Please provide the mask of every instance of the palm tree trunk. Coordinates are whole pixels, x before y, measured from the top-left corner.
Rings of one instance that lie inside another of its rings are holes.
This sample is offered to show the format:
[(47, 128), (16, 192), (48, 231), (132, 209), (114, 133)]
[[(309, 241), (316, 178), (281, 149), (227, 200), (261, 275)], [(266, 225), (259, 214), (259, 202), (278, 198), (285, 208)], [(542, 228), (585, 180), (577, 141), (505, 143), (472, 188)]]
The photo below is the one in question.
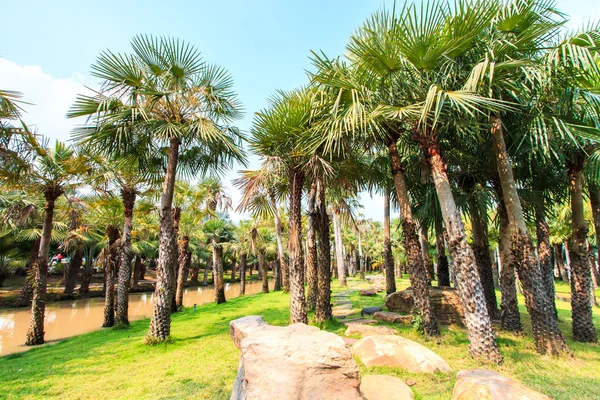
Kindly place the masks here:
[(37, 268), (36, 272), (30, 315), (30, 325), (26, 337), (26, 341), (25, 345), (36, 345), (44, 343), (44, 326), (46, 291), (47, 289), (48, 257), (53, 226), (53, 221), (55, 202), (58, 197), (62, 194), (61, 190), (56, 189), (45, 193), (46, 202), (44, 210), (44, 220), (42, 228), (42, 233), (39, 250), (36, 263)]
[(236, 278), (236, 265), (237, 261), (236, 256), (234, 253), (231, 258), (232, 266), (231, 273), (231, 277), (230, 281), (231, 283), (235, 282)]
[(364, 255), (363, 257), (362, 244), (360, 229), (358, 231), (358, 245), (359, 259), (359, 263), (360, 279), (364, 280), (365, 278), (365, 268), (366, 270)]
[(444, 229), (441, 218), (435, 218), (435, 224), (434, 224), (436, 236), (437, 267), (438, 287), (450, 287), (450, 278), (448, 260), (446, 252)]
[[(592, 211), (594, 228), (596, 239), (596, 247), (600, 255), (600, 186), (593, 184), (589, 184), (589, 194)], [(597, 283), (600, 285), (600, 270), (597, 265), (592, 265), (593, 269), (593, 273)]]
[(81, 295), (89, 292), (89, 285), (94, 272), (93, 267), (94, 250), (88, 247), (84, 250), (85, 258), (85, 265), (82, 273), (81, 284), (78, 290), (80, 296)]
[(208, 284), (208, 273), (209, 269), (212, 270), (212, 256), (209, 256), (206, 261), (205, 263), (205, 267), (203, 277), (203, 281), (202, 285), (205, 286), (209, 285)]
[(141, 256), (137, 253), (135, 259), (134, 263), (134, 267), (132, 283), (131, 282), (133, 291), (134, 290), (138, 290), (139, 288), (139, 282), (140, 276), (142, 269), (143, 266)]
[(119, 233), (116, 227), (109, 225), (107, 228), (108, 244), (105, 250), (105, 260), (104, 264), (105, 274), (105, 302), (103, 327), (112, 327), (115, 322), (115, 295), (114, 286), (115, 282), (116, 266), (118, 262), (118, 254), (117, 241), (119, 238)]
[(554, 267), (552, 260), (550, 240), (550, 232), (543, 206), (535, 208), (536, 227), (537, 249), (538, 259), (542, 275), (542, 279), (544, 284), (544, 291), (547, 297), (547, 301), (553, 306), (553, 310), (558, 320), (558, 313), (556, 308), (555, 297)]
[(416, 307), (419, 311), (423, 320), (424, 334), (431, 336), (436, 336), (440, 334), (437, 321), (431, 307), (429, 288), (429, 284), (421, 251), (421, 247), (417, 231), (417, 227), (412, 212), (402, 166), (396, 144), (396, 140), (392, 139), (388, 144), (388, 150), (390, 157), (391, 168), (400, 211), (404, 245), (410, 271), (410, 280), (414, 293)]
[(243, 253), (241, 254), (240, 255), (240, 296), (245, 295), (246, 272), (247, 255)]
[(430, 256), (429, 251), (429, 245), (427, 232), (424, 226), (417, 224), (422, 255), (424, 262), (426, 274), (428, 281), (429, 286), (434, 278), (435, 278), (434, 274), (434, 270), (433, 263)]
[(268, 272), (267, 274), (268, 269), (267, 264), (265, 261), (265, 250), (266, 249), (262, 248), (258, 250), (258, 258), (259, 268), (263, 271), (262, 280), (262, 293), (269, 293), (268, 280)]
[(569, 168), (569, 189), (571, 200), (572, 222), (572, 234), (570, 243), (571, 271), (571, 300), (573, 340), (581, 342), (596, 342), (598, 338), (595, 329), (592, 315), (591, 288), (591, 268), (587, 252), (588, 246), (587, 240), (588, 228), (584, 214), (583, 195), (583, 156), (582, 160)]
[(136, 191), (131, 188), (122, 188), (121, 193), (122, 201), (124, 209), (124, 222), (123, 229), (120, 252), (120, 265), (118, 277), (117, 292), (117, 299), (115, 324), (120, 327), (125, 327), (129, 325), (128, 314), (129, 288), (131, 277), (131, 237), (133, 221), (133, 212), (136, 196)]
[(501, 263), (500, 281), (501, 299), (501, 326), (503, 330), (514, 332), (522, 332), (523, 328), (520, 318), (520, 314), (518, 306), (515, 269), (515, 265), (512, 260), (511, 239), (510, 224), (507, 211), (505, 206), (501, 187), (497, 186), (495, 188), (498, 194), (499, 200), (498, 212), (499, 218), (499, 247)]
[(179, 310), (183, 305), (184, 288), (185, 286), (187, 276), (187, 272), (191, 264), (191, 253), (189, 250), (189, 236), (184, 235), (181, 240), (179, 244), (179, 256), (178, 261), (179, 267), (177, 283), (176, 296), (176, 306)]
[(331, 300), (331, 291), (330, 287), (331, 281), (331, 267), (330, 228), (329, 217), (327, 213), (327, 206), (325, 196), (325, 189), (320, 181), (317, 186), (317, 193), (318, 201), (316, 209), (318, 242), (318, 255), (317, 272), (318, 290), (315, 308), (315, 314), (314, 318), (315, 322), (323, 322), (331, 319), (332, 315)]
[(290, 323), (307, 323), (307, 317), (304, 287), (304, 271), (303, 262), (302, 239), (301, 202), (302, 196), (302, 192), (305, 176), (300, 167), (296, 166), (291, 169), (290, 174), (289, 216), (289, 272), (290, 294)]
[(532, 243), (528, 233), (523, 213), (507, 151), (502, 128), (502, 120), (498, 117), (492, 117), (490, 121), (492, 126), (491, 131), (492, 138), (498, 172), (511, 228), (511, 236), (512, 258), (522, 285), (525, 297), (525, 303), (531, 319), (533, 335), (537, 351), (542, 354), (560, 354), (567, 353), (569, 349), (559, 328), (557, 319), (553, 312), (553, 306), (548, 303), (544, 290), (540, 267), (536, 259)]
[(317, 253), (316, 232), (318, 229), (318, 218), (316, 210), (317, 183), (313, 181), (308, 196), (308, 205), (307, 209), (308, 219), (307, 236), (306, 240), (307, 244), (307, 251), (306, 255), (308, 288), (307, 297), (307, 307), (310, 311), (315, 309), (318, 295), (318, 280)]
[(455, 264), (455, 272), (469, 339), (469, 351), (472, 357), (480, 357), (498, 365), (504, 360), (497, 346), (490, 316), (487, 310), (484, 294), (473, 253), (467, 242), (464, 228), (460, 213), (456, 205), (446, 171), (447, 167), (439, 154), (436, 142), (431, 146), (424, 148), (431, 171), (449, 240), (449, 249)]
[(288, 293), (290, 289), (289, 276), (289, 270), (284, 248), (282, 230), (281, 221), (277, 207), (277, 203), (274, 197), (271, 197), (272, 205), (275, 211), (273, 214), (275, 228), (278, 253), (278, 257), (280, 269), (280, 276), (281, 284), (285, 293)]
[(333, 213), (334, 236), (334, 240), (336, 259), (336, 264), (338, 277), (340, 285), (347, 286), (346, 277), (346, 272), (344, 264), (343, 245), (342, 240), (341, 217), (341, 213), (340, 209), (336, 207)]
[(80, 272), (83, 260), (83, 248), (81, 244), (77, 244), (75, 249), (68, 264), (68, 268), (69, 270), (65, 284), (64, 295), (73, 295), (76, 284), (77, 278)]
[(493, 320), (497, 320), (499, 316), (495, 291), (492, 267), (492, 262), (490, 254), (488, 232), (487, 213), (482, 213), (476, 198), (470, 194), (468, 201), (471, 214), (472, 235), (473, 245), (472, 245), (478, 271), (484, 293), (489, 316)]
[(217, 243), (213, 241), (213, 271), (214, 279), (213, 277), (215, 292), (215, 300), (217, 304), (226, 303), (223, 271), (223, 249), (222, 245)]
[(570, 282), (566, 267), (566, 262), (564, 254), (562, 244), (554, 244), (554, 251), (557, 267), (559, 271), (561, 278), (562, 282)]
[(200, 259), (196, 256), (196, 260), (192, 262), (191, 268), (191, 272), (190, 281), (193, 285), (198, 285), (199, 280), (198, 279), (200, 263)]
[(174, 279), (173, 273), (177, 260), (178, 252), (172, 217), (172, 206), (176, 176), (179, 148), (180, 144), (178, 138), (171, 138), (167, 167), (163, 187), (159, 212), (160, 223), (159, 242), (159, 256), (157, 270), (157, 279), (155, 289), (155, 297), (151, 322), (147, 338), (148, 343), (165, 340), (170, 336), (171, 312), (172, 283)]
[(40, 244), (41, 239), (36, 239), (31, 250), (28, 262), (26, 268), (26, 275), (23, 287), (21, 290), (19, 298), (17, 301), (17, 307), (22, 307), (29, 306), (31, 302), (32, 295), (35, 282), (35, 277), (37, 268), (36, 264), (39, 252)]
[(394, 270), (394, 262), (392, 252), (390, 222), (390, 193), (386, 190), (384, 194), (384, 218), (383, 222), (384, 232), (384, 267), (386, 274), (386, 292), (388, 296), (396, 291), (396, 286)]

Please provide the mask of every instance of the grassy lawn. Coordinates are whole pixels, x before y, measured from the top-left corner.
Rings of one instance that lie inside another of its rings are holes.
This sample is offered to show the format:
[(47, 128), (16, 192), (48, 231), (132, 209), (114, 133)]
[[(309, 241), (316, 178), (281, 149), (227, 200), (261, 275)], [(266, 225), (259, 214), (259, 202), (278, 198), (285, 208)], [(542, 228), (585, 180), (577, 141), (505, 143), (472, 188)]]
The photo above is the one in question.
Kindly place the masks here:
[[(0, 398), (15, 399), (48, 398), (73, 399), (145, 398), (162, 399), (229, 399), (239, 359), (239, 352), (229, 337), (228, 321), (250, 314), (262, 315), (270, 324), (283, 325), (288, 321), (288, 297), (280, 292), (233, 299), (220, 306), (212, 304), (199, 307), (196, 312), (190, 309), (173, 315), (172, 342), (148, 347), (141, 342), (148, 328), (148, 320), (134, 322), (128, 331), (104, 330), (76, 337), (26, 352), (0, 358)], [(520, 337), (500, 332), (497, 337), (506, 361), (502, 367), (490, 367), (548, 395), (554, 399), (587, 399), (600, 398), (600, 346), (574, 343), (570, 339), (570, 314), (568, 302), (557, 302), (563, 330), (576, 356), (559, 359), (539, 356), (535, 353), (530, 335)], [(482, 363), (471, 360), (466, 353), (467, 343), (465, 331), (456, 327), (444, 328), (441, 339), (425, 340), (410, 327), (396, 327), (401, 335), (424, 344), (444, 358), (456, 372), (462, 369), (482, 367)], [(400, 370), (381, 368), (367, 368), (361, 365), (361, 373), (383, 373), (417, 381), (412, 388), (417, 399), (450, 399), (456, 374), (444, 375), (409, 374)], [(351, 299), (358, 312), (362, 306), (383, 304), (383, 294), (369, 298), (352, 294)], [(322, 328), (343, 335), (346, 326), (336, 320)], [(350, 288), (358, 289), (363, 286), (357, 279), (349, 279)], [(596, 326), (600, 330), (600, 308), (594, 309)], [(528, 318), (522, 307), (524, 324), (529, 332)], [(409, 285), (407, 280), (399, 280), (399, 290)], [(334, 293), (343, 290), (334, 283)]]

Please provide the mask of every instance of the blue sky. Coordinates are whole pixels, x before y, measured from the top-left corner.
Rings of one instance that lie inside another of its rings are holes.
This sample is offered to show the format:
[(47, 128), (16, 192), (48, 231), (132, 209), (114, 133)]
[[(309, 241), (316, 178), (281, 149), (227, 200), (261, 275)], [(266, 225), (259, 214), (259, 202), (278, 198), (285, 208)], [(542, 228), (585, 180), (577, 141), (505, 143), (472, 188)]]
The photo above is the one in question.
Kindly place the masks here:
[[(311, 67), (308, 58), (311, 50), (322, 50), (333, 56), (343, 52), (347, 38), (371, 13), (391, 1), (369, 0), (244, 1), (240, 0), (158, 1), (150, 0), (143, 2), (105, 0), (100, 2), (82, 1), (29, 1), (23, 0), (4, 3), (0, 36), (5, 38), (0, 48), (0, 88), (22, 91), (26, 100), (36, 105), (28, 108), (26, 122), (37, 125), (39, 132), (52, 137), (67, 139), (72, 122), (64, 120), (64, 114), (75, 94), (82, 90), (82, 85), (94, 86), (98, 83), (89, 76), (90, 67), (100, 50), (129, 51), (130, 38), (139, 33), (174, 36), (190, 42), (200, 50), (207, 61), (225, 66), (234, 77), (236, 90), (244, 105), (246, 116), (238, 125), (244, 130), (250, 130), (253, 113), (264, 107), (269, 96), (277, 89), (290, 89), (306, 83), (305, 70)], [(558, 0), (559, 9), (573, 17), (572, 28), (589, 19), (600, 19), (600, 0)], [(364, 215), (381, 221), (380, 198), (372, 200), (363, 194)], [(231, 189), (235, 201), (238, 197), (235, 189)]]

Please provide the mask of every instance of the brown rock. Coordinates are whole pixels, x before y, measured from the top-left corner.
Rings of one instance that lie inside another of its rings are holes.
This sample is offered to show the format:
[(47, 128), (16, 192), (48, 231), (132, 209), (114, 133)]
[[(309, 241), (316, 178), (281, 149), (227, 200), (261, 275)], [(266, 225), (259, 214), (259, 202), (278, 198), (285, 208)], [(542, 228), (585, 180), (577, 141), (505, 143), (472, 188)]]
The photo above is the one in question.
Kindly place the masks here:
[(368, 290), (362, 290), (358, 293), (362, 296), (376, 296), (377, 292), (376, 291), (371, 289), (366, 289)]
[(458, 379), (454, 387), (452, 398), (454, 400), (510, 400), (514, 399), (525, 400), (551, 400), (548, 396), (544, 395), (493, 371), (487, 370), (462, 370), (457, 375)]
[(351, 346), (359, 340), (351, 338), (346, 337), (342, 337), (346, 345)]
[(231, 397), (232, 400), (273, 399), (291, 399), (295, 400), (322, 399), (342, 399), (360, 400), (361, 396), (358, 389), (360, 377), (358, 367), (351, 354), (350, 350), (339, 336), (304, 324), (296, 324), (285, 327), (272, 326), (263, 322), (261, 317), (249, 316), (230, 322), (230, 328), (234, 342), (239, 344), (241, 355), (238, 371)]
[(413, 319), (411, 315), (402, 315), (397, 313), (391, 312), (380, 311), (373, 314), (374, 318), (381, 321), (391, 323), (396, 323), (404, 325), (411, 325)]
[(383, 375), (367, 375), (362, 378), (360, 386), (360, 392), (366, 400), (408, 400), (413, 399), (413, 394), (410, 388), (401, 380), (395, 377)]
[(337, 318), (345, 318), (345, 317), (354, 313), (351, 309), (333, 309), (332, 311), (332, 315)]
[(413, 386), (417, 383), (416, 380), (412, 379), (409, 380), (405, 382), (409, 387)]
[(375, 326), (367, 324), (359, 323), (347, 323), (347, 328), (345, 332), (345, 336), (354, 335), (359, 335), (363, 336), (374, 335), (395, 335), (396, 331), (390, 327), (382, 326)]
[(353, 345), (353, 355), (359, 358), (367, 367), (378, 366), (399, 367), (411, 372), (429, 373), (440, 372), (447, 373), (451, 371), (450, 367), (443, 359), (433, 352), (420, 344), (396, 335), (374, 335), (363, 338)]
[[(459, 296), (455, 288), (444, 287), (430, 287), (430, 292), (432, 309), (439, 323), (445, 325), (458, 324), (462, 325), (463, 314)], [(390, 294), (386, 299), (385, 305), (387, 309), (393, 312), (398, 312), (406, 314), (411, 314), (414, 309), (414, 301), (412, 287), (408, 289)]]

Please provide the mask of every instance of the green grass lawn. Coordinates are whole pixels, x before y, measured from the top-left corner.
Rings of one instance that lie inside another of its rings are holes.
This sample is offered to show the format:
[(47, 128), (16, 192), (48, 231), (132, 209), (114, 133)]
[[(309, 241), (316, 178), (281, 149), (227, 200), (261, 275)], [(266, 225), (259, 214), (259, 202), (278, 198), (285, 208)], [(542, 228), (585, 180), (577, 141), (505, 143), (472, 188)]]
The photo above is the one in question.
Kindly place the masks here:
[[(148, 328), (148, 320), (135, 321), (129, 330), (103, 330), (76, 337), (29, 351), (0, 358), (0, 398), (15, 399), (50, 398), (71, 399), (93, 398), (97, 399), (130, 398), (177, 399), (229, 399), (238, 364), (239, 352), (230, 339), (228, 325), (230, 320), (252, 314), (262, 315), (268, 323), (284, 326), (288, 320), (288, 296), (280, 292), (233, 299), (220, 306), (212, 304), (199, 307), (196, 312), (190, 309), (173, 316), (171, 342), (155, 346), (146, 346), (141, 342)], [(500, 332), (497, 337), (506, 361), (502, 367), (486, 366), (509, 376), (556, 399), (600, 399), (600, 347), (596, 344), (578, 344), (570, 340), (570, 319), (569, 302), (557, 302), (562, 328), (575, 355), (559, 359), (539, 356), (535, 353), (530, 335), (520, 337)], [(467, 344), (465, 331), (457, 327), (444, 328), (440, 339), (426, 340), (410, 327), (396, 327), (401, 335), (424, 344), (444, 358), (456, 372), (462, 369), (483, 367), (481, 363), (470, 359), (466, 352)], [(383, 373), (417, 381), (412, 388), (417, 399), (450, 399), (456, 373), (448, 375), (409, 374), (400, 370), (383, 368), (367, 368), (361, 365), (361, 373)], [(354, 294), (350, 296), (357, 311), (363, 306), (383, 304), (383, 294), (369, 298)], [(346, 327), (340, 321), (333, 321), (322, 327), (342, 335)], [(349, 279), (350, 288), (359, 288), (363, 286), (357, 279)], [(600, 330), (600, 308), (594, 309), (596, 326)], [(525, 329), (530, 330), (528, 318), (522, 307)], [(409, 285), (407, 280), (399, 280), (399, 290)], [(334, 293), (343, 290), (334, 283)]]

